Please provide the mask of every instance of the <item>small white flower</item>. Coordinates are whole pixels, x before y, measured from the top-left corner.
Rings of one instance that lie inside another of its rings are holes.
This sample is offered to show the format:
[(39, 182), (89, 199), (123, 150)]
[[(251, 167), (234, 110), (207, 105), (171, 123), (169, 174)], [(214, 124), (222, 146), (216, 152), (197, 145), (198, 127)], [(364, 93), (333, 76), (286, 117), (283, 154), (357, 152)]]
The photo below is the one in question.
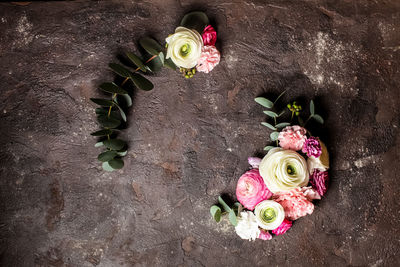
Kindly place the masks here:
[(285, 150), (281, 148), (272, 148), (261, 162), (259, 168), (260, 174), (263, 178), (265, 183), (270, 191), (274, 193), (281, 191), (286, 191), (298, 187), (307, 186), (309, 179), (309, 175), (307, 169), (307, 164), (305, 159), (298, 153), (292, 150)]
[(317, 169), (321, 171), (325, 171), (329, 169), (329, 154), (327, 149), (324, 143), (320, 141), (320, 143), (322, 150), (320, 157), (316, 158), (312, 156), (307, 159), (307, 163), (308, 169), (310, 175), (313, 173), (314, 169)]
[(183, 27), (177, 27), (174, 34), (170, 35), (166, 40), (168, 44), (166, 59), (170, 58), (177, 66), (189, 69), (195, 67), (199, 58), (200, 58), (203, 46), (203, 41), (201, 35), (195, 30), (191, 30), (187, 28)]
[(260, 230), (255, 216), (253, 212), (247, 211), (245, 211), (240, 213), (240, 217), (236, 218), (238, 219), (238, 223), (236, 227), (235, 228), (236, 233), (243, 239), (252, 240), (254, 240), (258, 238), (260, 234)]
[(254, 212), (259, 226), (264, 229), (267, 230), (273, 230), (280, 226), (283, 221), (285, 218), (285, 213), (283, 207), (278, 203), (272, 200), (265, 200), (261, 202), (255, 207), (255, 208)]

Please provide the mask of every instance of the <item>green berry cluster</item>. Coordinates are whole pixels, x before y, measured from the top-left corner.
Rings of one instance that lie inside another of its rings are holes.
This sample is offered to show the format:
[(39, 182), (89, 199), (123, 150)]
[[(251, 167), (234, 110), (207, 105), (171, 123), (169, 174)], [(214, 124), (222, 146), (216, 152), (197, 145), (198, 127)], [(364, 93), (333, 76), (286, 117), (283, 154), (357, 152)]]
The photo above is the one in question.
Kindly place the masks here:
[(291, 114), (296, 114), (294, 115), (299, 116), (300, 112), (302, 109), (301, 105), (297, 105), (295, 100), (291, 105), (290, 102), (287, 106), (287, 108), (293, 113)]
[(183, 75), (184, 77), (188, 79), (188, 78), (192, 78), (196, 72), (196, 69), (194, 68), (190, 69), (182, 68), (181, 66), (180, 71)]

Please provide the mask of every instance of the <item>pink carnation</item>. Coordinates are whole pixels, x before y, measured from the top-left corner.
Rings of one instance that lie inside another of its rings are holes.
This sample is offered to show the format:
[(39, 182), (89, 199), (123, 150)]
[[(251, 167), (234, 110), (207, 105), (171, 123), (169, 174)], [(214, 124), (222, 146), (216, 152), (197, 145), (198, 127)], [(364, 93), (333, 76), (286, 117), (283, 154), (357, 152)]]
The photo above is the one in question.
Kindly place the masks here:
[(238, 200), (246, 209), (250, 210), (254, 210), (255, 206), (261, 201), (269, 199), (273, 195), (268, 189), (265, 184), (262, 177), (260, 175), (258, 169), (253, 169), (248, 171), (241, 176), (238, 181), (236, 191), (236, 195)]
[(317, 169), (316, 168), (310, 177), (310, 182), (313, 188), (317, 191), (320, 196), (322, 196), (326, 193), (327, 189), (328, 179), (329, 181), (328, 172), (326, 171), (323, 172)]
[(292, 150), (297, 151), (303, 148), (303, 146), (307, 138), (306, 135), (306, 130), (303, 128), (299, 126), (295, 125), (296, 126), (288, 126), (283, 129), (279, 134), (278, 138), (279, 142), (279, 145), (284, 149), (288, 149)]
[(203, 43), (206, 47), (206, 45), (210, 45), (214, 46), (216, 42), (217, 38), (217, 34), (214, 28), (210, 25), (208, 25), (204, 30), (202, 34)]
[(279, 192), (273, 195), (273, 200), (281, 204), (284, 209), (286, 218), (291, 220), (295, 220), (299, 218), (308, 214), (312, 214), (313, 210), (314, 210), (314, 206), (300, 188), (296, 188), (289, 191), (285, 191)]
[(306, 196), (309, 201), (316, 199), (320, 200), (321, 198), (320, 194), (314, 189), (310, 186), (306, 187), (302, 187), (301, 190), (305, 196)]
[(311, 137), (306, 140), (302, 149), (302, 152), (307, 154), (308, 157), (314, 156), (312, 157), (318, 158), (322, 153), (322, 148), (318, 138), (312, 137)]
[(252, 167), (253, 168), (259, 168), (260, 162), (261, 164), (261, 159), (257, 157), (250, 157), (248, 158), (248, 162)]
[(202, 50), (202, 52), (199, 59), (198, 59), (196, 68), (199, 72), (203, 72), (208, 73), (217, 65), (219, 64), (220, 60), (220, 54), (218, 50), (217, 50), (215, 46), (204, 46)]
[(279, 227), (273, 230), (272, 231), (273, 234), (277, 235), (281, 235), (285, 233), (286, 231), (290, 229), (292, 225), (292, 221), (285, 219), (284, 220)]
[(270, 232), (262, 229), (261, 228), (260, 233), (258, 238), (264, 240), (270, 240), (272, 239), (272, 235), (269, 233)]

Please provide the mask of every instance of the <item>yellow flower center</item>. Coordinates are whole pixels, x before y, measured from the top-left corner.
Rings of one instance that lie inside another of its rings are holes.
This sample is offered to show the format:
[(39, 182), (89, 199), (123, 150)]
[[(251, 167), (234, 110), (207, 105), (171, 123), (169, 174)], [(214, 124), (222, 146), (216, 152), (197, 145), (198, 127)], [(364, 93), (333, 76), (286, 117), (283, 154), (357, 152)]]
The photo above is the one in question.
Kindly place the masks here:
[(187, 44), (183, 45), (180, 49), (180, 54), (182, 57), (186, 57), (190, 52), (191, 49), (189, 44)]

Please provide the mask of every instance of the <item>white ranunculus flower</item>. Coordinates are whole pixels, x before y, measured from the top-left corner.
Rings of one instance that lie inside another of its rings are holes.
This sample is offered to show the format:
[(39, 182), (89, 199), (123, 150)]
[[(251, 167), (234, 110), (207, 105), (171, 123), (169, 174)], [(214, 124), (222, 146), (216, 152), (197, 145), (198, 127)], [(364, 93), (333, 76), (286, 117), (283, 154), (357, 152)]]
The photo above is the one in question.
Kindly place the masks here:
[(285, 213), (283, 207), (278, 203), (272, 200), (264, 200), (257, 205), (254, 212), (259, 226), (264, 229), (267, 230), (273, 230), (279, 227), (285, 218)]
[(167, 53), (166, 58), (170, 58), (177, 66), (190, 69), (196, 66), (197, 62), (200, 57), (203, 45), (203, 41), (201, 36), (196, 30), (192, 30), (184, 27), (177, 27), (174, 34), (170, 35), (166, 40), (168, 44)]
[(325, 144), (320, 141), (320, 143), (322, 150), (321, 156), (317, 158), (313, 157), (309, 157), (307, 160), (308, 170), (311, 176), (312, 172), (313, 174), (314, 169), (317, 169), (321, 171), (325, 171), (329, 169), (329, 154)]
[(309, 179), (309, 175), (307, 169), (307, 164), (305, 159), (298, 153), (292, 150), (285, 150), (281, 148), (272, 148), (261, 162), (259, 168), (260, 174), (262, 177), (269, 190), (274, 193), (281, 191), (286, 191), (298, 187), (307, 186)]
[(240, 213), (240, 217), (236, 218), (238, 219), (238, 223), (236, 227), (235, 228), (236, 233), (243, 239), (252, 240), (254, 240), (258, 238), (260, 234), (260, 230), (255, 216), (253, 212), (248, 211), (244, 211)]

